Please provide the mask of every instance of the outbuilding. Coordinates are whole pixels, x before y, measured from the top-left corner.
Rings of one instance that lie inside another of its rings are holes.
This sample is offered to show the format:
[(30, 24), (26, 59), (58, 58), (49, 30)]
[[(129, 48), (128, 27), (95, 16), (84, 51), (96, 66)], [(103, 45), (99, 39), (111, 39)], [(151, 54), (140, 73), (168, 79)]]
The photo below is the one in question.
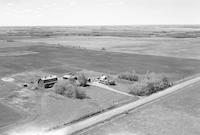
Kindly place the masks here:
[(38, 78), (38, 87), (41, 88), (52, 88), (54, 85), (58, 80), (57, 76), (55, 75), (51, 75), (49, 76), (40, 78), (39, 80)]

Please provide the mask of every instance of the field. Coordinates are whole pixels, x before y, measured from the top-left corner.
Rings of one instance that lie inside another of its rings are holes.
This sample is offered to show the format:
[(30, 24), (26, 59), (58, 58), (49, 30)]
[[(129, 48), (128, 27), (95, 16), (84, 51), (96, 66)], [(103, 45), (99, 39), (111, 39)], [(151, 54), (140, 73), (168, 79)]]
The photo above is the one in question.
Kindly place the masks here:
[(52, 44), (57, 44), (65, 46), (73, 47), (78, 48), (84, 48), (96, 50), (103, 50), (115, 52), (133, 53), (136, 54), (149, 55), (164, 56), (173, 57), (193, 59), (200, 59), (200, 45), (199, 47), (200, 38), (187, 38), (185, 39), (181, 38), (159, 37), (149, 38), (151, 37), (139, 37), (141, 38), (135, 37), (111, 37), (101, 36), (97, 37), (87, 36), (69, 36), (65, 37), (55, 37), (43, 38), (29, 39), (21, 40), (19, 41), (27, 42), (31, 42), (35, 43), (40, 42)]
[[(164, 74), (173, 82), (198, 73), (200, 72), (200, 53), (200, 49), (198, 45), (200, 41), (199, 26), (185, 26), (181, 27), (177, 26), (169, 27), (159, 26), (149, 27), (130, 27), (125, 27), (50, 27), (45, 28), (41, 27), (26, 27), (0, 28), (0, 75), (1, 79), (7, 77), (12, 77), (16, 80), (13, 82), (5, 82), (0, 79), (0, 98), (26, 111), (34, 113), (36, 116), (35, 120), (29, 122), (20, 128), (23, 132), (23, 128), (33, 126), (49, 128), (69, 123), (80, 118), (84, 118), (100, 111), (128, 102), (137, 100), (137, 97), (126, 98), (126, 96), (112, 92), (102, 88), (91, 86), (85, 88), (81, 88), (90, 98), (82, 100), (66, 98), (62, 96), (57, 95), (50, 90), (40, 90), (36, 91), (30, 88), (23, 88), (22, 84), (26, 82), (36, 81), (37, 78), (46, 74), (51, 74), (62, 75), (71, 72), (84, 72), (89, 76), (95, 78), (102, 74), (106, 74), (115, 76), (121, 72), (136, 70), (139, 73), (146, 73), (147, 71)], [(131, 83), (127, 81), (117, 80), (118, 85), (111, 87), (120, 91), (127, 92)], [(12, 110), (7, 109), (6, 111), (2, 110), (1, 111), (12, 113)], [(13, 114), (13, 117), (18, 117), (18, 114)], [(11, 100), (5, 99), (11, 96)], [(3, 119), (0, 122), (5, 123)]]
[[(40, 43), (57, 44), (63, 46), (68, 46), (78, 48), (83, 48), (99, 50), (104, 50), (118, 52), (130, 53), (146, 55), (166, 56), (171, 57), (185, 58), (200, 59), (200, 49), (199, 45), (200, 39), (200, 25), (194, 26), (116, 26), (82, 27), (47, 27), (46, 29), (40, 28), (33, 28), (28, 30), (24, 28), (14, 32), (18, 32), (22, 33), (26, 31), (30, 37), (17, 38), (17, 40), (25, 42)], [(14, 33), (11, 34), (15, 35)]]
[[(55, 47), (51, 46), (43, 46), (38, 43), (38, 45), (28, 46), (22, 47), (18, 47), (12, 48), (11, 46), (7, 52), (14, 51), (12, 50), (19, 51), (25, 51), (38, 52), (35, 54), (15, 56), (1, 56), (0, 59), (1, 61), (0, 66), (1, 70), (0, 75), (3, 76), (10, 74), (40, 69), (41, 70), (48, 70), (54, 72), (62, 72), (58, 69), (61, 67), (63, 73), (68, 71), (71, 70), (79, 71), (83, 69), (114, 74), (125, 71), (130, 71), (134, 69), (138, 72), (143, 72), (149, 71), (168, 74), (169, 78), (173, 80), (180, 79), (199, 72), (200, 61), (192, 59), (185, 59), (169, 57), (153, 56), (134, 54), (118, 53), (112, 52), (96, 51), (92, 51), (84, 49), (80, 49), (60, 47), (56, 46)], [(20, 42), (14, 42), (16, 43), (20, 44)]]

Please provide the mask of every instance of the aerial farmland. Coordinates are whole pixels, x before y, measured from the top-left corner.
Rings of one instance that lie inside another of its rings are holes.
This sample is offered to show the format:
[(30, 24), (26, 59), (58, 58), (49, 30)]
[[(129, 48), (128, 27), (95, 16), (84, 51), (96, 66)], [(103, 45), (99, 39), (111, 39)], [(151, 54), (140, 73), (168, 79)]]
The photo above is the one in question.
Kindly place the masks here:
[[(97, 115), (118, 107), (128, 104), (177, 84), (183, 79), (200, 73), (200, 48), (199, 44), (200, 40), (200, 26), (196, 25), (188, 26), (183, 25), (178, 26), (174, 25), (170, 26), (154, 26), (108, 26), (74, 27), (1, 27), (0, 30), (0, 125), (0, 133), (8, 134), (36, 130), (47, 131), (58, 129), (77, 122)], [(38, 86), (40, 78), (44, 82), (56, 78), (55, 82), (51, 82), (50, 88)], [(153, 85), (151, 90), (153, 89), (154, 81), (159, 82), (159, 90), (148, 93), (149, 84)]]

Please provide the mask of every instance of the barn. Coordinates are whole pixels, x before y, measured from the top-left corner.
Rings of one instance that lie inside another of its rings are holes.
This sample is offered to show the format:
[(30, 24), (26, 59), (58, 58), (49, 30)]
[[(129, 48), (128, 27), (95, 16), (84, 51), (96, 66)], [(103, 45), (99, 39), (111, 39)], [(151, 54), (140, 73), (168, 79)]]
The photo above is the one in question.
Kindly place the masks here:
[(54, 85), (58, 80), (57, 76), (55, 75), (50, 75), (52, 76), (43, 77), (39, 79), (38, 80), (38, 87), (41, 88), (52, 88)]

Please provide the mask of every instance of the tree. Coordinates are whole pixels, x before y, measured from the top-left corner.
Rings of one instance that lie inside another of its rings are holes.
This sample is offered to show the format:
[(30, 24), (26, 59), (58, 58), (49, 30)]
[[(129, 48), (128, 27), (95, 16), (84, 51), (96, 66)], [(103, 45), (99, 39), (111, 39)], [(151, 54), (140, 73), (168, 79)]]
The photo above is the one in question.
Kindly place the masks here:
[(84, 74), (80, 74), (78, 77), (78, 81), (80, 86), (85, 87), (87, 86), (87, 79)]
[(76, 85), (72, 84), (68, 81), (63, 81), (56, 83), (54, 86), (55, 93), (71, 98), (83, 99), (87, 98), (85, 91), (82, 91), (79, 89), (78, 88)]

